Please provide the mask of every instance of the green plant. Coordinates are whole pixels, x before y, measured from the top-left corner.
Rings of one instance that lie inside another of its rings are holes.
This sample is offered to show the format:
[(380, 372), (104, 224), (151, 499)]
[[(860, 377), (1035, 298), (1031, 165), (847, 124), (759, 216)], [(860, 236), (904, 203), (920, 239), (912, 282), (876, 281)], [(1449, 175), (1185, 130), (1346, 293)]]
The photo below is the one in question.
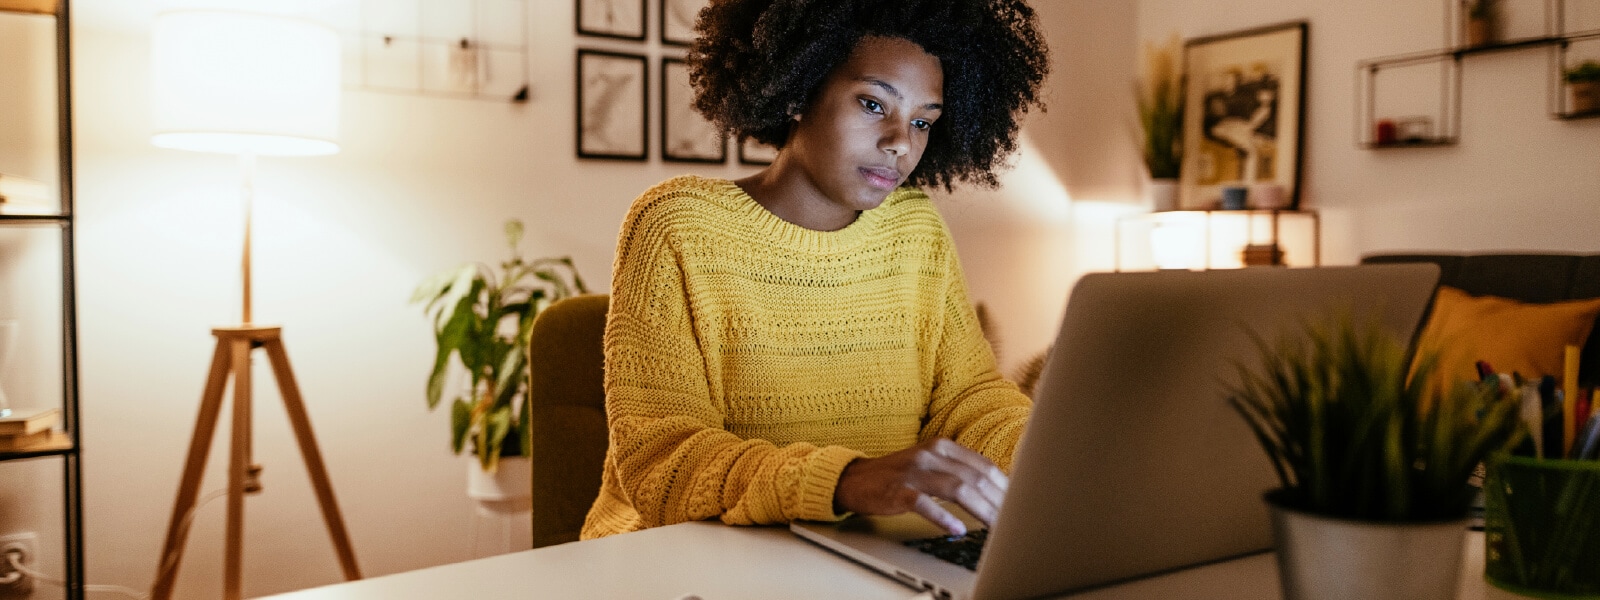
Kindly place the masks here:
[(1302, 335), (1286, 335), (1273, 346), (1257, 336), (1261, 364), (1257, 370), (1237, 362), (1240, 381), (1228, 400), (1250, 426), (1267, 454), (1283, 486), (1275, 498), (1287, 507), (1324, 515), (1382, 521), (1431, 521), (1464, 517), (1476, 490), (1467, 483), (1475, 468), (1490, 454), (1511, 449), (1523, 436), (1518, 399), (1494, 386), (1462, 381), (1446, 394), (1432, 388), (1433, 357), (1420, 357), (1415, 372), (1408, 375), (1409, 362), (1405, 344), (1386, 334), (1376, 321), (1358, 328), (1347, 315), (1322, 323), (1304, 322)]
[(1147, 42), (1145, 48), (1145, 68), (1141, 79), (1136, 85), (1137, 112), (1141, 129), (1144, 161), (1153, 179), (1173, 179), (1178, 177), (1182, 159), (1182, 138), (1184, 89), (1182, 77), (1177, 64), (1177, 55), (1182, 46), (1179, 39), (1175, 33), (1165, 45), (1156, 46)]
[[(471, 263), (440, 273), (422, 283), (413, 294), (412, 303), (425, 302), (425, 312), (432, 321), (437, 343), (436, 358), (426, 386), (429, 410), (436, 408), (443, 395), (452, 355), (470, 376), (470, 387), (453, 400), (451, 408), (452, 449), (459, 455), (470, 438), (473, 452), (486, 472), (496, 470), (500, 456), (526, 456), (532, 444), (528, 426), (529, 406), (521, 400), (528, 385), (527, 350), (532, 323), (539, 312), (554, 301), (587, 291), (570, 257), (525, 260), (516, 252), (524, 229), (520, 220), (509, 220), (504, 227), (512, 258), (501, 263), (498, 274), (486, 264)], [(506, 438), (517, 440), (515, 444), (505, 445)]]
[(1568, 83), (1573, 84), (1587, 82), (1600, 82), (1600, 61), (1588, 60), (1570, 69), (1565, 70), (1564, 75), (1564, 80)]

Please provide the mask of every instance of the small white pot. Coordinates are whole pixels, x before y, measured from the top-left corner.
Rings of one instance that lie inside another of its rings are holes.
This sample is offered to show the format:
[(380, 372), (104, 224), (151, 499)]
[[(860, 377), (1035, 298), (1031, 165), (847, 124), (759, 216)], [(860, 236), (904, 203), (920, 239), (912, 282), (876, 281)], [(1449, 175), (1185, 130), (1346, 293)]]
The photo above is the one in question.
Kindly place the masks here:
[(1455, 600), (1458, 591), (1467, 520), (1417, 523), (1396, 523), (1351, 520), (1316, 515), (1280, 506), (1269, 497), (1280, 575), (1285, 600)]
[(1149, 181), (1147, 189), (1152, 211), (1157, 212), (1176, 210), (1178, 206), (1179, 181), (1175, 179), (1154, 179)]
[(476, 457), (472, 457), (467, 463), (467, 496), (479, 502), (481, 508), (494, 513), (516, 513), (531, 510), (531, 463), (528, 457), (501, 457), (494, 473), (485, 473)]

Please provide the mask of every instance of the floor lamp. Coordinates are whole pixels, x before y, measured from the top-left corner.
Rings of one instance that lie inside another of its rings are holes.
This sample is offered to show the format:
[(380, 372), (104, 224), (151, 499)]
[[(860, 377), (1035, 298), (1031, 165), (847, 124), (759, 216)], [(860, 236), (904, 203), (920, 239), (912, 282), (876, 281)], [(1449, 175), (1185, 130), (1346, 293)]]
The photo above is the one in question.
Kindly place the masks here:
[(224, 599), (239, 600), (242, 588), (243, 499), (246, 493), (259, 491), (259, 467), (252, 462), (251, 357), (257, 347), (266, 352), (346, 580), (362, 578), (277, 327), (254, 324), (251, 305), (251, 221), (255, 156), (311, 156), (337, 153), (341, 44), (332, 29), (309, 22), (275, 15), (215, 10), (176, 10), (158, 15), (152, 34), (151, 72), (154, 133), (150, 142), (157, 147), (239, 155), (243, 179), (242, 325), (212, 328), (217, 343), (152, 590), (153, 600), (170, 599), (178, 570), (228, 378), (232, 375), (234, 392), (227, 488)]

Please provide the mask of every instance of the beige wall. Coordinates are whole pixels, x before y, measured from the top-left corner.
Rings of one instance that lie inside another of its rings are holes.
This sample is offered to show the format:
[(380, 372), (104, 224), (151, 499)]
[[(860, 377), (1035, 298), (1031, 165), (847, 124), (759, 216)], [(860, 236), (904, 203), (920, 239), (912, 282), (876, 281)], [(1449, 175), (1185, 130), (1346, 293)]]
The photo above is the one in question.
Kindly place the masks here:
[[(465, 466), (446, 451), (446, 414), (426, 412), (421, 393), (433, 341), (417, 308), (406, 304), (412, 287), (426, 275), (465, 260), (500, 258), (499, 223), (510, 216), (528, 222), (527, 254), (572, 254), (594, 287), (606, 287), (616, 228), (631, 198), (655, 181), (686, 171), (734, 177), (742, 168), (575, 161), (571, 147), (573, 46), (630, 47), (574, 39), (570, 1), (532, 1), (534, 100), (526, 105), (422, 98), (353, 91), (344, 96), (343, 152), (327, 158), (261, 160), (258, 182), (256, 301), (258, 320), (285, 324), (285, 338), (365, 571), (376, 575), (466, 559), (498, 542), (497, 523), (479, 522), (485, 543), (472, 549), (473, 507), (462, 495)], [(973, 297), (992, 306), (1005, 338), (1008, 368), (1049, 343), (1067, 289), (1081, 272), (1111, 267), (1110, 231), (1117, 217), (1143, 209), (1129, 98), (1137, 41), (1177, 30), (1190, 37), (1301, 17), (1313, 21), (1306, 202), (1327, 212), (1327, 257), (1349, 263), (1364, 251), (1398, 248), (1594, 248), (1586, 238), (1600, 192), (1600, 121), (1561, 123), (1543, 118), (1542, 54), (1484, 57), (1469, 65), (1463, 144), (1457, 148), (1376, 153), (1355, 149), (1351, 136), (1353, 66), (1360, 58), (1433, 46), (1439, 38), (1436, 2), (1210, 0), (1036, 1), (1055, 54), (1055, 72), (1046, 89), (1051, 111), (1028, 119), (1023, 152), (998, 192), (960, 190), (939, 199), (961, 251)], [(213, 342), (207, 329), (237, 319), (237, 171), (228, 158), (154, 149), (147, 144), (146, 63), (150, 6), (116, 0), (76, 1), (80, 307), (90, 580), (148, 587)], [(257, 370), (256, 460), (266, 465), (266, 492), (248, 502), (246, 594), (259, 595), (333, 582), (339, 575), (266, 369)], [(221, 502), (197, 515), (179, 589), (186, 597), (211, 597), (220, 586)], [(46, 475), (0, 473), (0, 524), (49, 524), (52, 482)], [(220, 488), (220, 439), (205, 490)]]

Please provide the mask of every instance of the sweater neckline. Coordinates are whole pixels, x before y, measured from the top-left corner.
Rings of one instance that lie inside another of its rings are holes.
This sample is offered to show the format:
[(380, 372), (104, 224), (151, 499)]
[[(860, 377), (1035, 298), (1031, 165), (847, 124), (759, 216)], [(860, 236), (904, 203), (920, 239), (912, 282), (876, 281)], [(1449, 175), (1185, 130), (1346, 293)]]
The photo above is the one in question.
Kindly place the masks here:
[(861, 212), (853, 222), (841, 229), (833, 231), (822, 231), (806, 228), (787, 221), (766, 209), (733, 180), (724, 178), (716, 180), (735, 201), (734, 210), (771, 239), (792, 247), (810, 250), (828, 250), (852, 247), (857, 244), (875, 229), (884, 216), (884, 209), (902, 192), (898, 189), (891, 193), (879, 207)]

